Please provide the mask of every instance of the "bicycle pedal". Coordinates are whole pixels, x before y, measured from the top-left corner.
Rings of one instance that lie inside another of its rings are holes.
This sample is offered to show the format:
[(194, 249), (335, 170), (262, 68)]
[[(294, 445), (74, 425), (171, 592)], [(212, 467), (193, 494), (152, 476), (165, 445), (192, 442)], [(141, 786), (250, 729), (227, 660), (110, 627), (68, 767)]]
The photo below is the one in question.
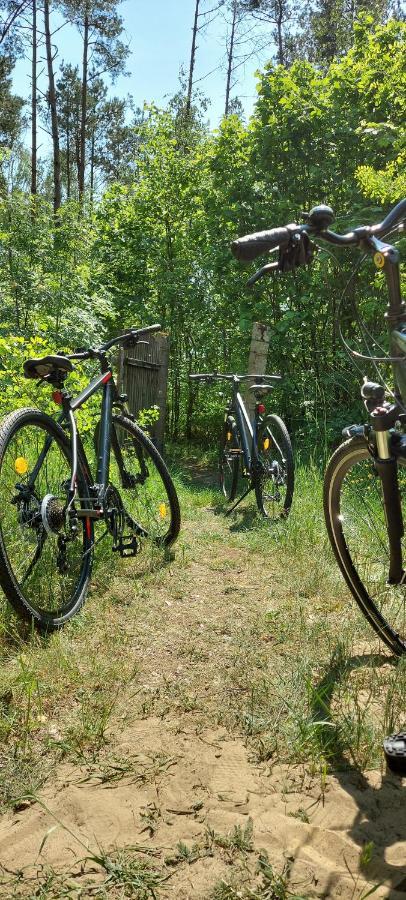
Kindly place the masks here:
[(119, 553), (122, 558), (130, 558), (136, 556), (138, 553), (139, 547), (139, 543), (134, 535), (122, 538), (121, 538), (117, 545), (113, 545), (112, 550)]

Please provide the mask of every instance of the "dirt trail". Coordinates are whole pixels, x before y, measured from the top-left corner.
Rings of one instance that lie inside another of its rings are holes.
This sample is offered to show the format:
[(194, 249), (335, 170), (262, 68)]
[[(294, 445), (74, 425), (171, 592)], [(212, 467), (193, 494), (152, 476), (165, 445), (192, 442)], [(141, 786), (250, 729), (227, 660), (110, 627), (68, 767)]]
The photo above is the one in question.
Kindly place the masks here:
[[(162, 872), (166, 880), (154, 889), (159, 900), (208, 900), (218, 883), (236, 884), (236, 893), (217, 893), (220, 898), (246, 897), (245, 890), (265, 882), (255, 873), (260, 855), (265, 850), (275, 873), (289, 872), (289, 890), (301, 897), (326, 897), (359, 900), (371, 886), (380, 884), (372, 896), (398, 898), (406, 897), (406, 811), (399, 782), (371, 771), (366, 778), (352, 774), (328, 775), (324, 781), (299, 767), (258, 763), (244, 740), (233, 713), (233, 693), (248, 689), (238, 678), (238, 658), (248, 644), (257, 642), (261, 653), (269, 648), (261, 629), (261, 616), (283, 600), (283, 575), (269, 561), (264, 571), (262, 554), (228, 544), (229, 523), (206, 506), (185, 523), (184, 537), (175, 562), (134, 602), (131, 573), (115, 578), (110, 590), (129, 606), (126, 652), (133, 652), (139, 663), (139, 693), (128, 698), (134, 716), (111, 720), (104, 748), (79, 765), (61, 764), (39, 794), (39, 801), (0, 820), (0, 860), (5, 869), (1, 897), (32, 896), (39, 874), (51, 866), (57, 874), (40, 897), (153, 896), (146, 893), (125, 894), (125, 881), (111, 877), (101, 894), (96, 893), (106, 881), (106, 871), (83, 858), (102, 849), (113, 858), (116, 851), (132, 848), (132, 855)], [(366, 878), (360, 872), (360, 849), (372, 841), (376, 850)], [(248, 896), (279, 897), (285, 894), (266, 892)], [(17, 884), (15, 874), (23, 868), (25, 877)], [(112, 628), (119, 630), (112, 611)], [(120, 710), (127, 698), (120, 697)]]

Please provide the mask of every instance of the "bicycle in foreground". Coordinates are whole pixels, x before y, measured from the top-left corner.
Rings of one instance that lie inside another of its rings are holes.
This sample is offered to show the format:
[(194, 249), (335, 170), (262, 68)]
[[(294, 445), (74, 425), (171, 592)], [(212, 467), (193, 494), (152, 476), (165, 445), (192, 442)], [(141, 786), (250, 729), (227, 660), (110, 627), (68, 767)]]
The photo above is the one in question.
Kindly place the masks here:
[[(220, 486), (227, 501), (234, 504), (227, 510), (227, 516), (254, 490), (258, 508), (262, 515), (270, 519), (276, 519), (288, 515), (292, 501), (294, 485), (294, 469), (292, 448), (288, 431), (282, 419), (274, 414), (267, 415), (263, 400), (273, 388), (273, 382), (280, 380), (280, 376), (223, 374), (215, 372), (190, 375), (190, 379), (212, 384), (218, 381), (226, 381), (232, 386), (232, 397), (226, 409), (219, 456), (219, 472)], [(252, 424), (240, 390), (240, 384), (247, 380), (254, 381), (249, 387), (256, 399), (254, 420)], [(240, 475), (246, 487), (241, 496), (234, 503), (239, 487)]]
[(376, 363), (389, 361), (392, 365), (394, 390), (389, 391), (381, 384), (364, 380), (361, 395), (369, 415), (368, 423), (349, 426), (343, 430), (344, 441), (333, 454), (326, 469), (324, 485), (324, 510), (328, 534), (338, 565), (353, 596), (366, 618), (386, 645), (398, 655), (406, 652), (406, 549), (404, 537), (406, 482), (406, 308), (401, 296), (398, 250), (385, 240), (391, 233), (402, 232), (406, 216), (406, 199), (397, 204), (380, 223), (370, 226), (361, 226), (341, 235), (329, 230), (335, 215), (328, 206), (318, 206), (311, 210), (304, 225), (294, 224), (247, 236), (233, 242), (232, 249), (238, 259), (249, 261), (267, 251), (279, 249), (278, 260), (263, 267), (250, 279), (251, 283), (274, 271), (284, 272), (311, 261), (314, 247), (310, 238), (342, 247), (354, 246), (372, 257), (377, 268), (385, 273), (388, 292), (388, 304), (385, 316), (389, 333), (389, 355), (379, 357), (352, 352), (353, 356)]
[[(27, 359), (24, 364), (24, 376), (53, 386), (53, 400), (62, 408), (57, 420), (37, 409), (24, 408), (7, 415), (0, 425), (0, 582), (6, 596), (17, 612), (43, 630), (49, 631), (65, 624), (83, 605), (91, 576), (96, 524), (103, 524), (104, 532), (96, 541), (109, 534), (113, 550), (123, 557), (134, 557), (143, 545), (162, 548), (172, 545), (179, 533), (180, 513), (176, 490), (162, 457), (128, 411), (125, 396), (118, 393), (107, 354), (118, 343), (141, 342), (142, 338), (160, 329), (159, 324), (144, 328), (132, 329), (94, 349), (86, 349), (67, 355), (48, 355), (40, 359)], [(102, 390), (100, 414), (94, 437), (96, 471), (93, 477), (86, 450), (77, 427), (75, 413), (98, 390)], [(73, 371), (72, 360), (95, 360), (101, 370), (77, 396), (72, 396), (65, 384), (66, 377)]]

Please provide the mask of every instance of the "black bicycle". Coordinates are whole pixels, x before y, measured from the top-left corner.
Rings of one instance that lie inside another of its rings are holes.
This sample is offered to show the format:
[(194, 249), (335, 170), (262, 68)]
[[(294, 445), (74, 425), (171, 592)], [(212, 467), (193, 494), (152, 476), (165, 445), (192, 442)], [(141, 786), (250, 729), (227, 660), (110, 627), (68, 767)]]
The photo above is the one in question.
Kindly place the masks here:
[[(60, 627), (79, 611), (85, 600), (92, 568), (95, 523), (103, 523), (104, 531), (98, 539), (110, 534), (113, 550), (123, 557), (134, 557), (143, 545), (149, 544), (151, 548), (166, 548), (175, 541), (180, 529), (180, 510), (175, 488), (164, 461), (153, 444), (128, 411), (126, 396), (118, 393), (107, 356), (108, 351), (120, 342), (142, 343), (142, 338), (160, 329), (159, 324), (139, 329), (132, 329), (94, 349), (84, 349), (68, 355), (48, 355), (40, 359), (28, 359), (24, 364), (25, 376), (53, 386), (53, 401), (62, 408), (57, 420), (35, 408), (21, 409), (6, 416), (0, 426), (0, 583), (8, 599), (18, 613), (46, 631)], [(95, 478), (87, 455), (93, 451), (89, 443), (86, 450), (77, 427), (75, 413), (98, 390), (102, 391), (100, 415), (94, 436)], [(76, 397), (65, 387), (65, 380), (73, 369), (72, 360), (98, 362), (101, 371)]]
[[(277, 414), (266, 414), (264, 399), (272, 389), (275, 381), (280, 380), (280, 376), (223, 374), (215, 372), (190, 375), (191, 379), (212, 384), (219, 380), (231, 382), (232, 396), (226, 408), (219, 455), (219, 470), (220, 486), (227, 501), (234, 503), (238, 490), (241, 476), (245, 489), (239, 498), (227, 511), (229, 515), (250, 492), (254, 491), (259, 511), (266, 517), (273, 520), (287, 516), (291, 507), (294, 487), (294, 468), (292, 447), (288, 431), (283, 421)], [(252, 424), (239, 388), (242, 381), (255, 381), (249, 388), (253, 393), (256, 399), (254, 420)]]
[(338, 246), (355, 246), (372, 257), (376, 266), (386, 277), (389, 300), (385, 317), (389, 333), (389, 354), (377, 356), (370, 352), (364, 355), (345, 346), (353, 357), (377, 364), (391, 362), (393, 372), (393, 390), (379, 383), (364, 381), (361, 394), (369, 416), (367, 424), (351, 425), (343, 430), (344, 441), (330, 458), (325, 475), (324, 490), (324, 511), (329, 538), (339, 567), (354, 598), (368, 621), (383, 641), (398, 655), (406, 653), (406, 585), (404, 523), (404, 499), (406, 495), (406, 308), (401, 296), (398, 249), (384, 240), (389, 234), (403, 231), (406, 218), (406, 199), (397, 204), (381, 222), (372, 226), (361, 226), (341, 235), (329, 230), (335, 215), (328, 206), (317, 206), (310, 212), (304, 225), (295, 224), (248, 236), (233, 243), (233, 251), (239, 259), (250, 260), (268, 250), (279, 249), (279, 259), (261, 269), (252, 277), (251, 282), (274, 271), (286, 271), (311, 261), (314, 250), (310, 237)]

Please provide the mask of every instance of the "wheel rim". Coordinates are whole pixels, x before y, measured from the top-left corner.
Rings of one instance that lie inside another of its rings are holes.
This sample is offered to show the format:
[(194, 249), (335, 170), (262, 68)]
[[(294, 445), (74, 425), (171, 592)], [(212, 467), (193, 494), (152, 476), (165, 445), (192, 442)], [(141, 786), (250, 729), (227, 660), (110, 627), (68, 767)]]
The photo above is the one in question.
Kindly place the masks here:
[(118, 489), (124, 509), (125, 533), (122, 538), (135, 536), (136, 540), (147, 541), (152, 545), (163, 546), (171, 541), (172, 513), (170, 496), (154, 461), (130, 432), (120, 424), (114, 422), (114, 428), (124, 467), (124, 475), (122, 475), (114, 453), (112, 453), (110, 467), (110, 478), (113, 485)]
[[(389, 585), (387, 581), (389, 569), (389, 549), (382, 495), (381, 483), (368, 450), (359, 449), (338, 463), (330, 482), (329, 511), (336, 547), (355, 595), (367, 614), (372, 615), (378, 631), (384, 636), (385, 627), (389, 627), (394, 637), (406, 648), (406, 587), (402, 585)], [(398, 472), (400, 494), (406, 497), (406, 465), (399, 465)], [(345, 553), (337, 540), (337, 536), (342, 538), (351, 561), (350, 571), (345, 564)], [(403, 543), (403, 557), (406, 564), (406, 542), (404, 538)], [(406, 507), (403, 512), (406, 519)]]
[[(34, 616), (54, 618), (63, 616), (72, 606), (81, 593), (87, 570), (86, 558), (90, 543), (85, 520), (73, 520), (63, 514), (67, 499), (67, 486), (70, 480), (70, 465), (68, 454), (54, 438), (42, 464), (33, 481), (33, 474), (46, 440), (50, 433), (44, 424), (24, 424), (13, 433), (4, 451), (0, 472), (0, 531), (2, 545), (14, 583)], [(76, 500), (72, 507), (73, 512), (81, 503)]]
[(259, 476), (261, 503), (264, 514), (269, 518), (278, 518), (286, 513), (288, 502), (288, 464), (286, 450), (283, 439), (276, 425), (268, 426), (260, 433), (258, 441), (258, 454), (262, 470)]

